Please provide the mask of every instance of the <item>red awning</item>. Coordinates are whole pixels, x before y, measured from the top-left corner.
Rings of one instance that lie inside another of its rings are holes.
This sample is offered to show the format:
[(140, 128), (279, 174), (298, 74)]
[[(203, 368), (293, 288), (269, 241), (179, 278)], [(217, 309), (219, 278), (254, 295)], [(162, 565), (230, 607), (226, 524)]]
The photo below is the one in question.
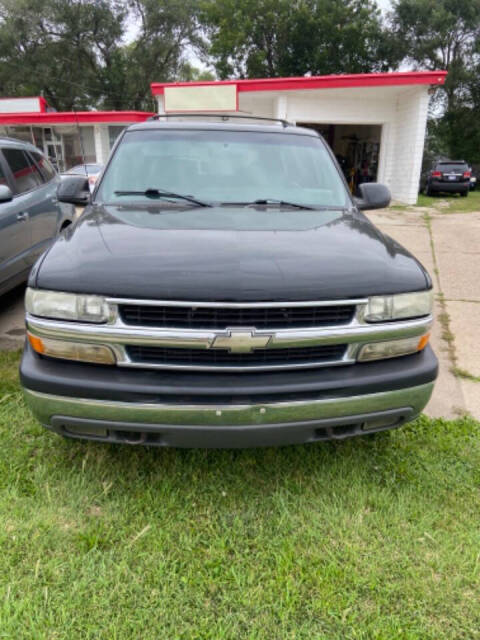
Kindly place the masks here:
[(103, 123), (109, 123), (113, 124), (117, 123), (128, 124), (144, 121), (155, 114), (150, 112), (136, 111), (85, 111), (81, 112), (57, 112), (23, 113), (0, 113), (0, 126), (5, 125), (44, 125), (46, 126), (68, 124), (87, 124), (91, 125)]
[(224, 84), (236, 84), (238, 92), (281, 91), (342, 88), (395, 86), (408, 85), (444, 85), (447, 71), (411, 71), (409, 72), (400, 72), (334, 75), (302, 77), (256, 79), (217, 81), (186, 82), (172, 83), (151, 83), (152, 95), (163, 95), (165, 87), (200, 86), (206, 86)]

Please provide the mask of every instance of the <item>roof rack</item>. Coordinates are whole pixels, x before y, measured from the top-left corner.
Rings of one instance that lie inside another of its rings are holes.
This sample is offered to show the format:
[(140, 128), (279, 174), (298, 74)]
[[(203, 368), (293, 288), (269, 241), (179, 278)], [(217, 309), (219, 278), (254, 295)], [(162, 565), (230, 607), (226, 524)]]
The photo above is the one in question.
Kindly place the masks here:
[(243, 119), (276, 122), (281, 124), (285, 128), (289, 126), (294, 126), (292, 123), (284, 119), (263, 117), (251, 115), (224, 114), (204, 113), (193, 113), (172, 112), (164, 114), (158, 114), (151, 116), (147, 119), (148, 121), (159, 120), (160, 118), (181, 117), (199, 117), (203, 118), (207, 117), (215, 118), (219, 118), (224, 121), (231, 119)]

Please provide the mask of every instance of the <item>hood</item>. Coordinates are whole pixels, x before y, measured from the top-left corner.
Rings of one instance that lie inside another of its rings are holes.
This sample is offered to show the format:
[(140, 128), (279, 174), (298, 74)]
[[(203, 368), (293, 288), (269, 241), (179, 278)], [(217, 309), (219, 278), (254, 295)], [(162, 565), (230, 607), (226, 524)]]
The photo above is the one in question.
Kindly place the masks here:
[(96, 206), (87, 208), (79, 220), (58, 239), (32, 273), (30, 282), (34, 286), (47, 289), (93, 293), (122, 297), (211, 301), (277, 301), (338, 299), (421, 290), (431, 286), (428, 274), (409, 252), (389, 237), (384, 235), (360, 212), (316, 211), (266, 207), (182, 207), (154, 205)]

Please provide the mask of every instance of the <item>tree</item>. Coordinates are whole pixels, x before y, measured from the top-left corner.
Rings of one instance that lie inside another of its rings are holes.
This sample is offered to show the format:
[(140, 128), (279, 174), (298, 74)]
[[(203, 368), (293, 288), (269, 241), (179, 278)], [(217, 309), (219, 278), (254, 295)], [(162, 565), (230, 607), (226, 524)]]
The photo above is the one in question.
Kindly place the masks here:
[(150, 92), (149, 83), (152, 79), (167, 81), (177, 79), (187, 67), (192, 73), (186, 54), (189, 47), (200, 45), (195, 0), (186, 0), (181, 4), (174, 0), (45, 0), (0, 0), (0, 94), (14, 96), (43, 94), (51, 106), (59, 110), (83, 109), (95, 107), (106, 109), (154, 109), (154, 104)]
[(453, 158), (463, 158), (471, 162), (480, 162), (480, 1), (476, 0), (455, 3), (448, 0), (397, 0), (394, 4), (390, 19), (393, 36), (406, 62), (415, 68), (448, 70), (445, 86), (437, 89), (432, 106), (432, 120), (429, 126), (430, 142), (434, 149), (441, 149)]
[(382, 26), (381, 14), (374, 0), (241, 0), (203, 0), (201, 18), (210, 41), (208, 52), (220, 77), (257, 77), (294, 76), (309, 74), (351, 73), (388, 70), (397, 62), (396, 53)]
[(189, 49), (201, 45), (197, 15), (197, 0), (131, 0), (131, 19), (136, 19), (139, 24), (139, 31), (132, 43), (127, 48), (125, 74), (133, 103), (138, 109), (144, 104), (145, 96), (150, 96), (149, 81), (176, 81), (186, 70), (191, 68), (186, 55)]
[(64, 2), (60, 0), (3, 0), (0, 4), (0, 89), (3, 95), (27, 95), (43, 93), (51, 105), (58, 109), (85, 108), (94, 103), (100, 89), (98, 70), (100, 57), (113, 47), (116, 40), (121, 34), (121, 22), (119, 14), (113, 11), (114, 5), (107, 0)]

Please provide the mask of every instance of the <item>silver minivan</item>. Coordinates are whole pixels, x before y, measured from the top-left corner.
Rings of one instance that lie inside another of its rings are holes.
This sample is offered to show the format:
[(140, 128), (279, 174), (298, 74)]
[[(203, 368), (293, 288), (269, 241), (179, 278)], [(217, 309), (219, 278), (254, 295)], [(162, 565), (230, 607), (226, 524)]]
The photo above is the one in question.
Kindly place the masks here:
[(57, 191), (60, 179), (55, 170), (43, 154), (33, 145), (16, 139), (0, 137), (0, 295), (26, 280), (33, 264), (54, 238), (74, 220), (74, 206), (58, 202)]

